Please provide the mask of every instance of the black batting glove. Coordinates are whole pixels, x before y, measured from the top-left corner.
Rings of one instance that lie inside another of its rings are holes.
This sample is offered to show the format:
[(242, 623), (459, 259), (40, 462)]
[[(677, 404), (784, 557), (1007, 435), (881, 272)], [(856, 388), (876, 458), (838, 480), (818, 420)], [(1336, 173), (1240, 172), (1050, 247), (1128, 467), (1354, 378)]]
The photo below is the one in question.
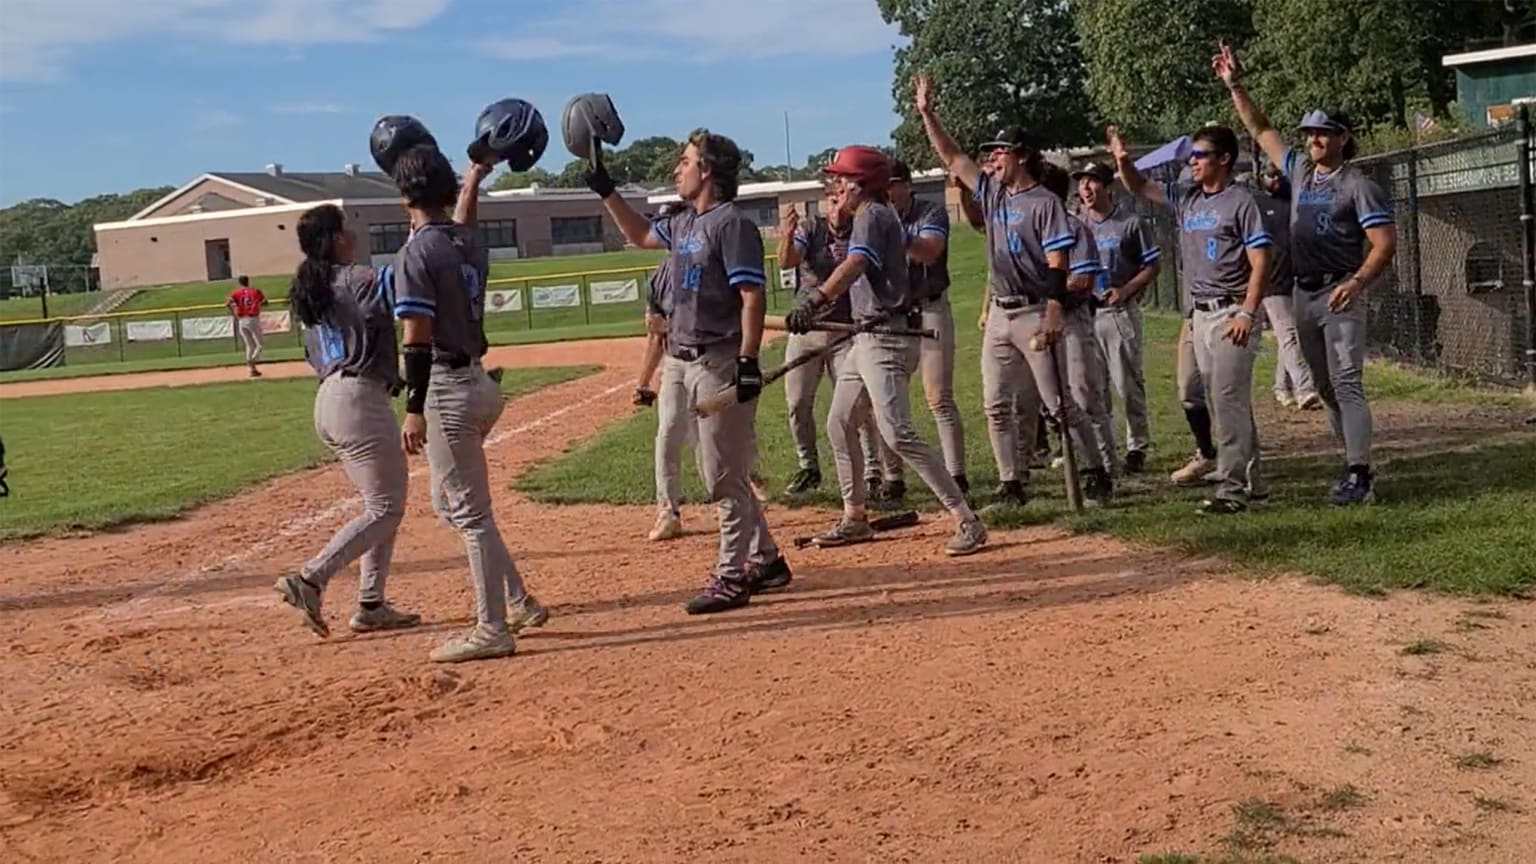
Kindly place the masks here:
[(816, 316), (818, 306), (813, 300), (807, 299), (796, 306), (785, 316), (785, 326), (789, 333), (802, 334), (811, 332)]
[(738, 402), (745, 403), (752, 401), (761, 393), (764, 383), (758, 359), (754, 357), (744, 356), (738, 356), (736, 364), (735, 383)]
[(616, 185), (604, 166), (599, 161), (596, 166), (587, 172), (585, 179), (587, 187), (603, 199), (615, 194)]
[(637, 406), (652, 406), (657, 396), (656, 392), (647, 387), (642, 386), (635, 389), (633, 397), (633, 404)]

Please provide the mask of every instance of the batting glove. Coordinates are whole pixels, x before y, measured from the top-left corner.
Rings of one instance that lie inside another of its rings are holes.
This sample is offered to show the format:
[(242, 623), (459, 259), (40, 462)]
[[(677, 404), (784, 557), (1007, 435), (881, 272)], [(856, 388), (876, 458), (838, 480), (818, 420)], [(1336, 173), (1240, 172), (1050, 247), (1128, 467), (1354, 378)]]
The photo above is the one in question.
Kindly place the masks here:
[(754, 357), (744, 356), (738, 356), (736, 366), (735, 383), (738, 402), (745, 403), (752, 401), (760, 394), (764, 383), (758, 359)]
[(639, 406), (652, 406), (657, 396), (656, 392), (647, 387), (636, 387), (633, 397), (633, 404)]

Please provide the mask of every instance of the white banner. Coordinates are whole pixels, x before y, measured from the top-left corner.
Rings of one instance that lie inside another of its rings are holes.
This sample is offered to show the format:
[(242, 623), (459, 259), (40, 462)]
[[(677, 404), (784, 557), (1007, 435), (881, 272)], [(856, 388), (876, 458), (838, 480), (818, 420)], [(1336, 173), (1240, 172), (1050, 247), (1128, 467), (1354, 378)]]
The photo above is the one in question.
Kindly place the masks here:
[(290, 311), (284, 310), (272, 312), (264, 312), (260, 314), (263, 334), (290, 332), (291, 327)]
[(557, 285), (555, 286), (536, 286), (532, 288), (532, 305), (534, 309), (547, 308), (579, 308), (581, 304), (579, 285)]
[(148, 320), (146, 321), (127, 321), (125, 327), (126, 341), (133, 342), (171, 341), (174, 337), (173, 321), (167, 320)]
[(515, 312), (523, 310), (522, 289), (510, 289), (506, 290), (491, 290), (486, 293), (486, 313), (492, 313)]
[(638, 283), (636, 279), (630, 279), (621, 281), (600, 281), (590, 283), (590, 301), (593, 305), (637, 302), (639, 298)]
[(210, 317), (184, 318), (181, 322), (182, 338), (190, 340), (234, 339), (234, 322), (232, 317), (228, 316)]
[(111, 325), (105, 322), (88, 325), (66, 325), (64, 329), (66, 347), (78, 347), (107, 344), (112, 341)]

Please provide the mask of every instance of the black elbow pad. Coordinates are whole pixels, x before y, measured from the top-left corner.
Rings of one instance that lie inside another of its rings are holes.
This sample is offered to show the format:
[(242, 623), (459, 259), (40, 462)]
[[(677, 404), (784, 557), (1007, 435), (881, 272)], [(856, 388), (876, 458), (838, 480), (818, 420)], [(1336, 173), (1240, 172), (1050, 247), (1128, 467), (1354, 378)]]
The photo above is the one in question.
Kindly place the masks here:
[(414, 343), (403, 345), (404, 371), (406, 394), (406, 411), (410, 414), (423, 414), (425, 405), (432, 363), (432, 350), (430, 345)]

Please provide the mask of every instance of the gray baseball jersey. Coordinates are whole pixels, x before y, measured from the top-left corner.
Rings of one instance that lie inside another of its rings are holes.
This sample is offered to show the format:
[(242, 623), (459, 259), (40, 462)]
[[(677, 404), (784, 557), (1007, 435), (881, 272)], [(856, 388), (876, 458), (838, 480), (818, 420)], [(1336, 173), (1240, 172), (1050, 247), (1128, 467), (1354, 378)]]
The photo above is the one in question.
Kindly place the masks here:
[(1074, 243), (1073, 233), (1066, 220), (1066, 211), (1059, 198), (1038, 184), (1020, 192), (1008, 192), (988, 174), (979, 175), (974, 197), (981, 205), (986, 218), (986, 234), (993, 291), (996, 298), (1020, 297), (1037, 301), (1046, 296), (1047, 252), (1069, 250)]
[(936, 300), (944, 294), (950, 284), (948, 265), (948, 238), (950, 222), (948, 211), (943, 204), (925, 200), (914, 197), (906, 212), (901, 214), (907, 244), (926, 234), (945, 238), (945, 245), (937, 260), (930, 265), (909, 261), (908, 266), (910, 290), (918, 301)]
[(1255, 194), (1255, 200), (1260, 210), (1263, 224), (1272, 239), (1270, 285), (1265, 296), (1285, 295), (1293, 292), (1293, 273), (1291, 261), (1290, 225), (1291, 213), (1290, 202), (1265, 193)]
[(1095, 294), (1101, 299), (1112, 289), (1124, 285), (1143, 269), (1160, 260), (1160, 248), (1143, 218), (1130, 208), (1117, 204), (1108, 215), (1102, 216), (1090, 210), (1083, 217), (1092, 230), (1103, 269), (1096, 283)]
[[(816, 288), (823, 284), (847, 255), (850, 236), (834, 232), (827, 218), (818, 216), (813, 219), (810, 225), (797, 228), (791, 242), (802, 252), (801, 262), (797, 269), (798, 279), (797, 299), (804, 299)], [(852, 323), (852, 316), (850, 294), (846, 291), (835, 300), (823, 317), (832, 322)]]
[(905, 230), (894, 208), (885, 203), (867, 202), (861, 206), (855, 215), (849, 242), (849, 255), (860, 255), (868, 262), (864, 274), (849, 287), (854, 320), (859, 321), (884, 319), (888, 314), (911, 308), (916, 299), (911, 295), (906, 258)]
[[(1073, 238), (1073, 245), (1069, 252), (1068, 271), (1070, 276), (1087, 276), (1097, 281), (1097, 277), (1104, 269), (1101, 263), (1094, 234), (1086, 222), (1077, 216), (1069, 213), (1066, 217), (1068, 226)], [(1068, 309), (1078, 307), (1089, 301), (1087, 295), (1073, 292), (1065, 305)]]
[(649, 295), (647, 304), (652, 311), (663, 318), (670, 318), (675, 301), (675, 295), (672, 263), (670, 256), (662, 259), (652, 273), (649, 285)]
[(393, 288), (388, 267), (377, 272), (365, 265), (334, 266), (332, 273), (333, 303), (324, 320), (304, 329), (303, 340), (306, 358), (322, 379), (338, 371), (360, 375), (393, 385), (398, 384), (398, 359), (395, 330), (392, 318)]
[(675, 348), (696, 348), (740, 339), (741, 290), (765, 285), (763, 245), (759, 231), (734, 202), (724, 202), (701, 213), (690, 207), (652, 224), (652, 233), (671, 253), (676, 297), (669, 323), (669, 344)]
[(1293, 148), (1287, 148), (1282, 168), (1292, 184), (1291, 234), (1294, 273), (1299, 276), (1316, 276), (1325, 273), (1349, 273), (1359, 268), (1364, 260), (1365, 229), (1394, 223), (1392, 204), (1379, 186), (1353, 165), (1347, 164), (1333, 172), (1323, 173)]
[(1233, 184), (1214, 194), (1207, 194), (1199, 184), (1164, 183), (1167, 204), (1174, 210), (1180, 229), (1180, 248), (1183, 277), (1190, 298), (1197, 301), (1240, 297), (1245, 294), (1251, 270), (1246, 249), (1272, 247), (1273, 241), (1263, 224), (1261, 215), (1251, 190)]
[(432, 335), (434, 360), (438, 362), (482, 357), (487, 349), (483, 320), (485, 300), (484, 290), (489, 268), (488, 254), (475, 245), (472, 231), (453, 222), (426, 224), (414, 230), (397, 255), (392, 270), (395, 289), (394, 312), (396, 316), (422, 315), (433, 319)]

